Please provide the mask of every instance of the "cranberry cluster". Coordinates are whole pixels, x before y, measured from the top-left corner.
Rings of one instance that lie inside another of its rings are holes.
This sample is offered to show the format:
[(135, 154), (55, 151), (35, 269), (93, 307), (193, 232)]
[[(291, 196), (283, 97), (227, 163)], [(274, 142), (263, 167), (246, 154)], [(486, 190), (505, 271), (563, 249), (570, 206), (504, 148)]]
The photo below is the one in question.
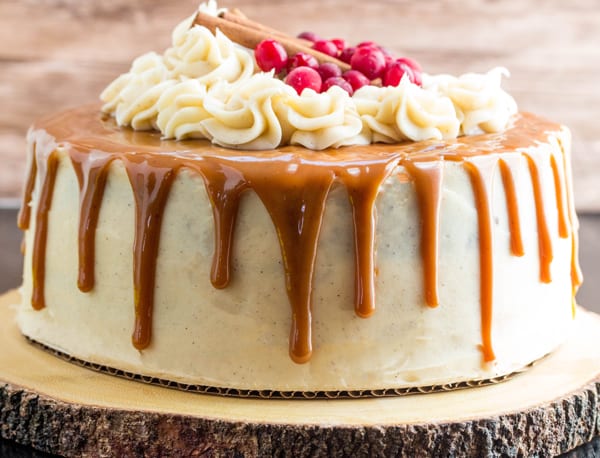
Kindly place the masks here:
[(255, 49), (255, 58), (260, 69), (264, 71), (273, 70), (300, 94), (306, 88), (310, 88), (319, 93), (328, 89), (332, 86), (339, 86), (351, 95), (361, 87), (371, 84), (387, 86), (397, 86), (405, 74), (414, 84), (421, 85), (421, 68), (418, 63), (407, 57), (395, 58), (384, 48), (371, 41), (362, 42), (355, 46), (348, 46), (344, 39), (323, 40), (311, 32), (302, 32), (298, 37), (312, 42), (312, 48), (320, 52), (335, 58), (350, 65), (351, 69), (345, 72), (335, 63), (321, 63), (311, 54), (300, 52), (292, 56), (288, 55), (283, 45), (274, 39), (266, 39), (259, 43)]

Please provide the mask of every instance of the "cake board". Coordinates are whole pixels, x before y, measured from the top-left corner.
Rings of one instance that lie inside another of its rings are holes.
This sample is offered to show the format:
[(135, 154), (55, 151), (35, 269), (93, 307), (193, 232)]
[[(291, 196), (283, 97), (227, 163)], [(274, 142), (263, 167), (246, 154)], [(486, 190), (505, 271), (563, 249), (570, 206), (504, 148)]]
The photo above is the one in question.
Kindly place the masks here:
[(47, 452), (69, 456), (425, 456), (556, 456), (600, 436), (600, 316), (579, 307), (573, 332), (568, 341), (555, 352), (527, 371), (501, 383), (470, 389), (395, 397), (352, 399), (246, 399), (194, 393), (141, 383), (93, 371), (62, 360), (30, 344), (18, 331), (13, 304), (20, 302), (18, 292), (12, 291), (0, 297), (0, 436)]

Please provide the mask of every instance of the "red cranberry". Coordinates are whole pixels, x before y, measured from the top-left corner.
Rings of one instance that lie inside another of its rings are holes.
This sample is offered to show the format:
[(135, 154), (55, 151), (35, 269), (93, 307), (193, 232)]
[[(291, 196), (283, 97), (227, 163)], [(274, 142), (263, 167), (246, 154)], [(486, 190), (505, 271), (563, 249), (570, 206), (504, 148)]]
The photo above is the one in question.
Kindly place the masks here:
[(323, 81), (327, 80), (328, 78), (335, 77), (340, 77), (342, 74), (340, 67), (333, 63), (327, 63), (323, 63), (319, 65), (317, 69)]
[(372, 41), (365, 41), (361, 42), (356, 46), (357, 48), (364, 47), (379, 48), (379, 45)]
[(343, 49), (340, 54), (338, 58), (342, 61), (348, 64), (350, 64), (352, 56), (356, 50), (356, 48), (354, 47), (348, 47), (344, 49)]
[(401, 62), (405, 65), (409, 67), (411, 70), (412, 75), (411, 80), (414, 84), (422, 85), (422, 68), (417, 62), (412, 59), (406, 57), (402, 57), (397, 59), (396, 58), (396, 62)]
[(285, 82), (296, 90), (299, 95), (306, 88), (310, 88), (317, 92), (321, 92), (322, 81), (321, 77), (315, 69), (308, 67), (297, 67), (290, 72), (285, 78)]
[(332, 41), (326, 40), (319, 40), (314, 42), (312, 48), (323, 53), (333, 57), (337, 56), (339, 51), (336, 45)]
[(315, 33), (307, 31), (303, 31), (305, 32), (300, 33), (297, 37), (308, 41), (315, 42), (319, 40), (320, 39)]
[(403, 76), (406, 74), (412, 82), (413, 77), (413, 73), (411, 68), (403, 62), (396, 61), (392, 63), (388, 66), (383, 74), (382, 80), (383, 86), (398, 86)]
[(411, 81), (415, 84), (419, 86), (422, 86), (422, 73), (414, 70), (413, 68), (412, 73), (412, 75), (413, 77)]
[(352, 69), (359, 70), (369, 79), (373, 80), (379, 77), (385, 69), (385, 58), (383, 53), (377, 48), (364, 46), (362, 47), (358, 47), (351, 59), (351, 65)]
[(335, 38), (330, 41), (335, 44), (338, 50), (339, 51), (340, 51), (344, 50), (347, 46), (347, 44), (345, 40), (340, 38)]
[(322, 88), (323, 92), (328, 90), (331, 86), (338, 86), (345, 90), (349, 95), (352, 95), (354, 91), (350, 83), (343, 78), (339, 76), (335, 77), (331, 77), (324, 81)]
[(370, 80), (363, 74), (359, 71), (355, 70), (348, 70), (343, 74), (343, 78), (351, 85), (354, 91), (355, 91), (366, 85), (370, 85)]
[(412, 59), (407, 57), (400, 57), (395, 60), (400, 61), (408, 65), (412, 70), (417, 71), (421, 73), (422, 69), (419, 63)]
[(255, 49), (255, 55), (256, 61), (260, 69), (264, 71), (269, 71), (275, 69), (276, 74), (286, 67), (288, 58), (285, 48), (278, 42), (272, 39), (267, 39), (260, 42)]
[(288, 72), (295, 68), (304, 66), (314, 68), (316, 69), (319, 65), (317, 59), (313, 56), (307, 53), (300, 52), (289, 58), (287, 66)]

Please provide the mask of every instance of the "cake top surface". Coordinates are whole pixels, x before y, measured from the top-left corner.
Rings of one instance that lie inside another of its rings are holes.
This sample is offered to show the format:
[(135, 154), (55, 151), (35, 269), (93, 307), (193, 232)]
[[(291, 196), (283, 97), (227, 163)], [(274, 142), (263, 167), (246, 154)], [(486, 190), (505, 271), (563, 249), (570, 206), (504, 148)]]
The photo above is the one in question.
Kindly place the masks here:
[(496, 68), (484, 74), (468, 73), (458, 77), (422, 73), (419, 65), (410, 58), (394, 58), (384, 48), (369, 42), (350, 47), (341, 39), (309, 41), (303, 38), (294, 38), (250, 20), (238, 13), (218, 8), (213, 0), (201, 5), (196, 13), (178, 24), (172, 35), (172, 46), (163, 53), (150, 52), (135, 59), (129, 71), (119, 76), (101, 93), (102, 111), (114, 117), (118, 126), (159, 131), (164, 139), (204, 139), (223, 147), (250, 150), (267, 150), (286, 145), (297, 145), (314, 150), (375, 143), (397, 143), (406, 141), (447, 140), (466, 135), (501, 132), (507, 128), (517, 111), (516, 102), (501, 87), (501, 78), (509, 73), (504, 68)]
[(311, 150), (299, 145), (288, 145), (270, 150), (252, 151), (238, 151), (212, 144), (208, 139), (179, 140), (166, 139), (156, 130), (138, 131), (129, 127), (120, 127), (113, 117), (99, 111), (97, 104), (89, 104), (42, 118), (31, 127), (33, 132), (40, 130), (46, 132), (49, 141), (67, 144), (83, 152), (96, 151), (124, 154), (158, 153), (192, 159), (204, 156), (222, 156), (240, 160), (249, 155), (256, 159), (273, 160), (278, 155), (288, 162), (291, 157), (317, 162), (322, 161), (351, 162), (377, 158), (392, 161), (396, 158), (410, 157), (413, 161), (438, 159), (461, 160), (467, 157), (527, 150), (547, 140), (549, 134), (564, 128), (559, 124), (530, 113), (519, 113), (511, 118), (511, 123), (502, 132), (463, 136), (446, 140), (429, 140), (418, 142), (407, 141), (395, 144), (380, 144), (376, 149), (363, 145), (324, 149), (317, 155)]

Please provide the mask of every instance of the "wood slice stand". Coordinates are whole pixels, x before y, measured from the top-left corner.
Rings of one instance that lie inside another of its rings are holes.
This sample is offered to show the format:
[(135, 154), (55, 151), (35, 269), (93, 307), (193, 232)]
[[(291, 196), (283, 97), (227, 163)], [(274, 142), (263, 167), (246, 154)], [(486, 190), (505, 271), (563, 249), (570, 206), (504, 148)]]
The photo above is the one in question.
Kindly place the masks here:
[(388, 398), (288, 400), (243, 399), (193, 393), (140, 383), (97, 372), (71, 364), (29, 344), (20, 334), (14, 321), (14, 305), (20, 300), (16, 291), (0, 296), (0, 436), (47, 452), (69, 456), (347, 456), (556, 456), (600, 436), (600, 317), (579, 307), (573, 334), (560, 349), (524, 373), (499, 384), (456, 391)]

